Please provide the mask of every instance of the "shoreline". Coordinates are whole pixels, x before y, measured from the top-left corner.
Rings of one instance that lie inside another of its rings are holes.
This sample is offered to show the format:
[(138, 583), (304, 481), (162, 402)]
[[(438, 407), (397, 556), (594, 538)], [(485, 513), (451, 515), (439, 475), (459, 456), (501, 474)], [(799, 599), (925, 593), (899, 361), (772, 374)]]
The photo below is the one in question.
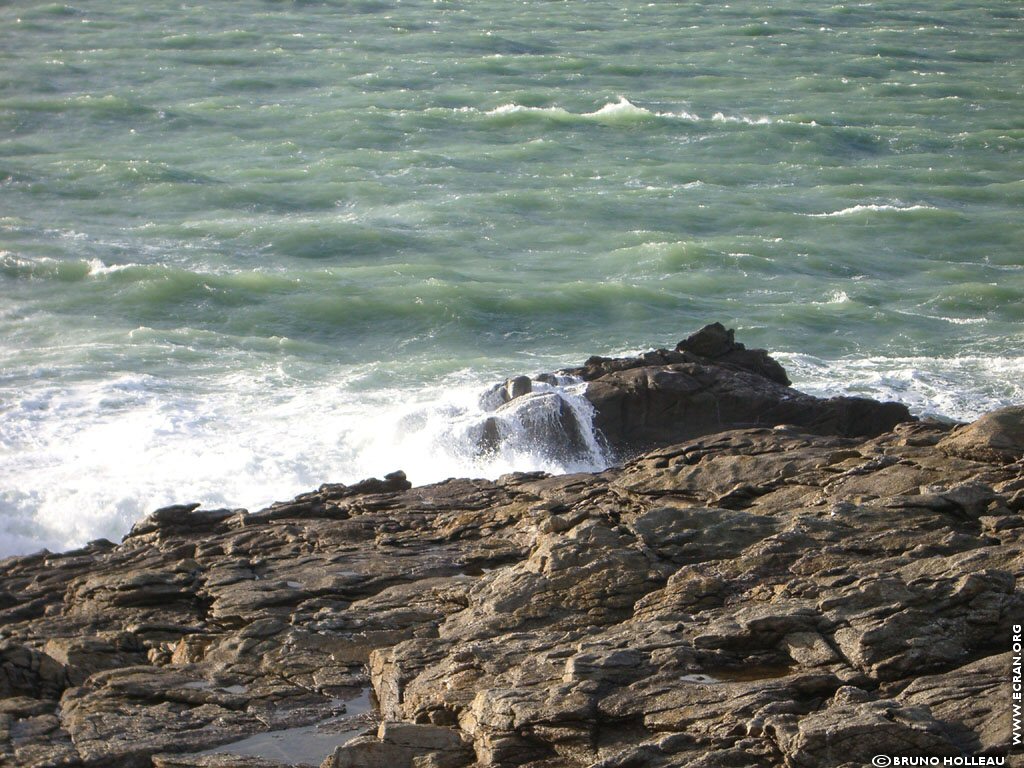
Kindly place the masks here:
[[(206, 403), (191, 399), (170, 381), (113, 383), (87, 389), (98, 397), (114, 396), (115, 406), (87, 411), (54, 405), (36, 410), (29, 428), (15, 412), (6, 427), (14, 436), (3, 464), (11, 481), (0, 495), (0, 557), (39, 551), (65, 552), (99, 538), (117, 541), (141, 518), (162, 506), (197, 501), (209, 508), (225, 507), (255, 510), (310, 490), (323, 481), (350, 483), (401, 467), (416, 485), (453, 477), (497, 477), (509, 471), (597, 471), (609, 462), (584, 461), (568, 465), (549, 454), (538, 455), (536, 440), (508, 441), (497, 453), (474, 455), (472, 433), (489, 415), (478, 403), (486, 388), (521, 370), (536, 378), (568, 361), (580, 368), (589, 347), (580, 347), (536, 367), (507, 360), (479, 371), (470, 369), (416, 386), (406, 381), (399, 389), (352, 391), (344, 377), (334, 385), (246, 381), (229, 376), (220, 396)], [(800, 391), (825, 398), (843, 394), (904, 402), (917, 417), (966, 422), (1015, 401), (1017, 387), (981, 394), (981, 383), (1001, 365), (1000, 380), (1013, 377), (1018, 358), (990, 360), (988, 373), (975, 380), (976, 364), (949, 359), (940, 366), (947, 374), (916, 373), (914, 359), (825, 361), (793, 353), (778, 356)], [(117, 405), (118, 391), (130, 385), (138, 402)], [(637, 359), (642, 351), (614, 352), (616, 358)], [(18, 438), (38, 433), (40, 442), (26, 443)], [(836, 365), (830, 387), (826, 365)], [(87, 392), (67, 393), (73, 403)], [(173, 423), (170, 432), (160, 427), (168, 418)], [(963, 379), (961, 395), (954, 388)], [(236, 396), (232, 382), (242, 387)]]
[[(312, 763), (222, 751), (260, 732), (272, 736), (338, 718), (340, 699), (370, 689), (375, 717), (356, 739), (323, 755), (325, 768), (389, 765), (561, 767), (649, 765), (834, 766), (868, 762), (873, 755), (1006, 756), (1009, 745), (1011, 629), (1024, 615), (1018, 583), (1024, 557), (1024, 406), (1005, 408), (964, 426), (917, 420), (902, 405), (857, 398), (816, 399), (789, 389), (786, 373), (764, 350), (748, 350), (715, 323), (668, 349), (622, 359), (596, 358), (563, 373), (585, 380), (594, 423), (622, 463), (593, 474), (514, 473), (492, 480), (455, 479), (413, 488), (402, 472), (352, 485), (332, 484), (253, 513), (181, 505), (160, 509), (136, 524), (120, 544), (99, 541), (65, 554), (39, 553), (0, 560), (0, 754), (14, 766), (286, 766)], [(515, 378), (495, 388), (496, 409), (536, 414), (537, 436), (570, 453), (588, 448), (577, 413), (540, 378)], [(501, 422), (480, 429), (481, 451), (503, 438)]]

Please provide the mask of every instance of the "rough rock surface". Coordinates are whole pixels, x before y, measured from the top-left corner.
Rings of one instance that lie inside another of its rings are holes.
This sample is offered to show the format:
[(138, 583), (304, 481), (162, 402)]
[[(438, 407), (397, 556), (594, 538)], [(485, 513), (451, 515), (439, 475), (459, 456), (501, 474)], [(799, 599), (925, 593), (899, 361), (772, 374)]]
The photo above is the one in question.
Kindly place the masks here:
[(783, 367), (762, 349), (750, 350), (734, 340), (734, 332), (715, 322), (680, 342), (674, 350), (658, 349), (633, 358), (592, 357), (581, 367), (565, 371), (589, 382), (586, 396), (595, 408), (595, 424), (618, 455), (627, 456), (662, 445), (729, 429), (785, 424), (798, 426), (811, 433), (857, 437), (873, 437), (913, 418), (903, 404), (852, 397), (818, 398), (793, 390)]
[[(158, 511), (137, 525), (119, 546), (101, 540), (75, 552), (17, 557), (0, 562), (0, 766), (267, 768), (323, 762), (325, 768), (507, 766), (534, 768), (864, 766), (875, 756), (1004, 756), (1010, 742), (1011, 626), (1023, 622), (1024, 462), (1018, 452), (1024, 409), (1005, 409), (966, 427), (908, 421), (875, 430), (887, 406), (834, 405), (852, 421), (814, 416), (796, 426), (757, 427), (681, 437), (597, 475), (514, 474), (493, 481), (461, 479), (413, 489), (400, 473), (354, 486), (332, 485), (256, 513), (178, 506)], [(749, 375), (788, 391), (766, 354), (737, 347), (729, 334), (711, 333), (669, 355), (701, 355), (701, 360), (618, 368), (614, 360), (587, 364), (594, 383), (640, 371), (645, 383), (679, 375), (746, 382)], [(336, 723), (367, 686), (375, 702), (373, 720), (316, 734), (325, 746), (315, 760), (288, 755), (316, 723)], [(280, 737), (278, 752), (232, 754), (230, 744), (261, 732)], [(653, 442), (652, 417), (636, 433)], [(862, 407), (870, 427), (853, 419)]]

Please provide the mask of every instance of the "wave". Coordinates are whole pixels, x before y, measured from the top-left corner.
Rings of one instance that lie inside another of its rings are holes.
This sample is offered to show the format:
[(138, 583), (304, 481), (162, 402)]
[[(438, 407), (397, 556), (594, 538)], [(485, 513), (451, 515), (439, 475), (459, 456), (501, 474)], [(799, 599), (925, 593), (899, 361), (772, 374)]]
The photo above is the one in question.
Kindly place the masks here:
[(64, 260), (47, 257), (25, 258), (16, 255), (8, 251), (0, 251), (0, 276), (10, 279), (54, 279), (64, 281), (76, 281), (85, 279), (90, 273), (91, 269), (89, 260)]
[(580, 120), (585, 121), (616, 123), (625, 123), (652, 120), (666, 116), (635, 105), (623, 96), (616, 102), (609, 102), (595, 111), (583, 113), (573, 113), (561, 107), (533, 107), (510, 103), (499, 106), (484, 113), (487, 117), (540, 117), (554, 121), (571, 122)]
[(871, 212), (909, 212), (925, 210), (937, 211), (942, 209), (930, 205), (922, 204), (906, 205), (902, 203), (897, 202), (888, 204), (859, 204), (832, 212), (801, 214), (811, 218), (830, 218), (851, 216)]
[(209, 507), (260, 507), (328, 482), (350, 482), (402, 468), (417, 485), (456, 476), (496, 477), (507, 472), (541, 470), (556, 473), (602, 470), (610, 462), (592, 427), (592, 410), (580, 382), (563, 376), (487, 387), (465, 381), (465, 372), (430, 388), (363, 391), (361, 381), (368, 372), (349, 368), (330, 378), (332, 384), (298, 384), (274, 364), (255, 372), (194, 376), (188, 386), (150, 374), (125, 374), (103, 381), (44, 385), (10, 402), (0, 426), (0, 475), (10, 479), (0, 491), (0, 557), (43, 547), (65, 550), (99, 537), (119, 539), (135, 521), (158, 506), (195, 500)]
[(715, 122), (738, 123), (749, 125), (767, 125), (785, 122), (783, 120), (766, 117), (752, 118), (741, 116), (728, 116), (721, 112), (716, 112), (711, 119)]
[(808, 302), (813, 305), (827, 305), (844, 304), (850, 302), (850, 298), (846, 291), (840, 290), (832, 290), (826, 299), (819, 301), (814, 301)]
[(1024, 401), (1024, 356), (997, 356), (965, 355), (952, 357), (892, 356), (875, 356), (860, 358), (825, 359), (799, 353), (776, 353), (777, 357), (787, 370), (795, 388), (817, 396), (859, 395), (905, 403), (916, 416), (963, 421), (970, 421), (989, 411)]
[[(664, 120), (696, 123), (708, 121), (719, 123), (732, 123), (754, 126), (769, 125), (787, 121), (781, 119), (764, 116), (754, 118), (740, 115), (727, 115), (722, 112), (717, 112), (709, 119), (689, 111), (655, 111), (636, 105), (623, 95), (615, 102), (609, 102), (591, 112), (575, 113), (558, 106), (546, 107), (525, 106), (514, 103), (505, 104), (484, 112), (483, 115), (493, 118), (539, 118), (559, 122), (596, 122), (618, 124), (649, 122)], [(474, 108), (462, 108), (457, 111), (473, 113), (478, 111)]]
[[(136, 519), (162, 505), (198, 501), (208, 507), (259, 507), (329, 482), (348, 482), (402, 468), (416, 485), (455, 476), (496, 477), (507, 472), (541, 470), (555, 473), (602, 470), (611, 460), (592, 424), (593, 414), (582, 382), (566, 377), (537, 376), (488, 386), (465, 370), (426, 384), (382, 388), (380, 364), (312, 369), (301, 378), (283, 368), (270, 347), (225, 373), (224, 366), (192, 367), (187, 381), (166, 378), (158, 372), (115, 374), (106, 379), (81, 380), (82, 369), (64, 376), (51, 369), (30, 386), (7, 380), (4, 417), (0, 422), (0, 475), (8, 479), (0, 494), (0, 556), (42, 547), (64, 550), (98, 537), (119, 538)], [(1024, 400), (1024, 356), (876, 357), (834, 360), (793, 353), (777, 353), (798, 389), (821, 396), (860, 395), (906, 402), (917, 415), (968, 420), (994, 408)], [(139, 328), (135, 342), (160, 346), (166, 333)], [(841, 292), (828, 299), (842, 302)]]
[(134, 268), (139, 269), (145, 269), (144, 265), (134, 263), (120, 264), (107, 264), (99, 259), (95, 258), (87, 260), (88, 272), (89, 275), (98, 276), (112, 274)]

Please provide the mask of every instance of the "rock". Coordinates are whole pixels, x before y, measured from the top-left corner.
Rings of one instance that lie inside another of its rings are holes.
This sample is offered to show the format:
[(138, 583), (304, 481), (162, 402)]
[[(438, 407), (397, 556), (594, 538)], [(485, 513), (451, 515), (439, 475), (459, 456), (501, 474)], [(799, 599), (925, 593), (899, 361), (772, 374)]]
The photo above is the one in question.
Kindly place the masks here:
[(826, 708), (798, 719), (789, 714), (767, 718), (767, 726), (777, 739), (780, 749), (787, 757), (787, 764), (799, 768), (821, 768), (825, 766), (856, 765), (870, 765), (873, 756), (884, 755), (896, 758), (926, 756), (939, 758), (960, 756), (961, 752), (946, 737), (926, 707), (906, 707), (889, 700), (850, 702), (838, 696)]
[(582, 424), (571, 406), (559, 392), (536, 392), (521, 396), (498, 409), (495, 417), (487, 418), (480, 444), (491, 449), (506, 441), (521, 449), (529, 448), (556, 461), (567, 463), (587, 457), (589, 449), (586, 433), (590, 429), (589, 425)]
[(702, 358), (715, 361), (715, 363), (753, 372), (779, 384), (788, 387), (791, 383), (783, 367), (763, 349), (747, 350), (743, 344), (735, 342), (734, 331), (728, 330), (720, 323), (712, 323), (679, 343), (676, 347), (676, 352), (688, 352)]
[(146, 660), (146, 649), (135, 634), (125, 632), (101, 633), (95, 636), (55, 638), (49, 639), (43, 647), (47, 656), (64, 666), (68, 684), (72, 686), (80, 685), (94, 673), (99, 671), (143, 664)]
[[(256, 512), (167, 507), (139, 523), (119, 546), (103, 541), (65, 554), (42, 553), (0, 561), (0, 762), (3, 766), (272, 768), (283, 758), (205, 753), (259, 733), (314, 727), (325, 766), (582, 768), (833, 767), (867, 764), (874, 755), (1006, 755), (1012, 630), (1024, 612), (1019, 583), (1024, 566), (1024, 464), (1014, 457), (1013, 408), (958, 428), (931, 422), (896, 423), (906, 411), (870, 401), (811, 399), (786, 387), (763, 352), (743, 348), (723, 326), (712, 326), (670, 349), (619, 360), (594, 357), (581, 372), (601, 421), (622, 447), (654, 446), (605, 472), (554, 476), (534, 472), (413, 487), (401, 472), (349, 486), (335, 483)], [(494, 415), (542, 406), (568, 451), (573, 430), (544, 385), (513, 383)], [(748, 419), (758, 426), (717, 431)]]
[(189, 754), (185, 755), (163, 754), (154, 755), (152, 759), (153, 768), (291, 768), (286, 763), (257, 757), (219, 754), (203, 755)]
[(179, 532), (191, 531), (196, 534), (213, 529), (236, 514), (238, 510), (219, 509), (215, 510), (201, 510), (198, 502), (189, 504), (168, 506), (157, 510), (133, 526), (127, 537), (137, 537), (152, 533), (166, 534), (172, 531)]
[(1024, 459), (1024, 406), (1011, 406), (987, 414), (971, 424), (960, 427), (938, 444), (940, 449), (947, 454), (981, 462), (1002, 463), (1010, 463)]
[(376, 739), (366, 737), (357, 739), (337, 748), (332, 756), (324, 761), (321, 768), (460, 768), (472, 764), (474, 755), (466, 739), (455, 730), (437, 726), (386, 721), (380, 724)]
[[(530, 377), (521, 375), (508, 379), (503, 383), (494, 385), (481, 396), (480, 404), (483, 409), (489, 411), (495, 410), (514, 399), (530, 393), (534, 389)], [(544, 380), (543, 374), (538, 380)]]
[(873, 437), (893, 429), (899, 423), (914, 421), (905, 405), (854, 397), (816, 398), (791, 389), (784, 369), (763, 350), (748, 350), (734, 341), (734, 333), (716, 322), (679, 343), (675, 351), (658, 350), (630, 359), (591, 358), (581, 367), (564, 372), (588, 381), (586, 396), (595, 409), (594, 424), (618, 455), (627, 455), (729, 429), (759, 426), (791, 425), (815, 434), (857, 437)]
[[(680, 342), (674, 350), (659, 349), (631, 358), (590, 357), (583, 366), (533, 377), (519, 376), (495, 385), (481, 396), (480, 405), (487, 414), (472, 436), (481, 453), (492, 453), (507, 443), (537, 451), (563, 463), (593, 460), (594, 444), (620, 458), (692, 438), (735, 428), (788, 425), (822, 435), (872, 437), (914, 420), (904, 405), (854, 397), (818, 398), (793, 390), (784, 368), (763, 349), (749, 349), (735, 341), (735, 332), (715, 322)], [(585, 396), (594, 411), (592, 424), (583, 423), (556, 387), (568, 378), (587, 381)], [(918, 433), (906, 437), (912, 441), (923, 439)], [(533, 386), (536, 381), (550, 388)]]
[(509, 400), (515, 399), (524, 395), (529, 394), (532, 390), (532, 384), (530, 378), (526, 376), (518, 376), (507, 381), (505, 386), (509, 396)]
[(40, 699), (58, 699), (67, 684), (67, 673), (64, 665), (46, 654), (15, 642), (5, 641), (0, 644), (0, 697), (25, 696)]
[(948, 740), (964, 754), (999, 754), (1012, 737), (1007, 710), (1001, 703), (1013, 699), (1008, 671), (1013, 671), (1014, 659), (1012, 653), (1003, 653), (987, 657), (949, 672), (937, 675), (917, 677), (895, 697), (904, 706), (926, 708)]
[[(715, 359), (722, 357), (738, 349), (743, 350), (743, 345), (736, 345), (734, 330), (726, 329), (721, 323), (717, 322), (708, 325), (677, 344), (676, 351), (683, 352), (690, 352), (700, 357)], [(788, 385), (788, 381), (784, 383)]]

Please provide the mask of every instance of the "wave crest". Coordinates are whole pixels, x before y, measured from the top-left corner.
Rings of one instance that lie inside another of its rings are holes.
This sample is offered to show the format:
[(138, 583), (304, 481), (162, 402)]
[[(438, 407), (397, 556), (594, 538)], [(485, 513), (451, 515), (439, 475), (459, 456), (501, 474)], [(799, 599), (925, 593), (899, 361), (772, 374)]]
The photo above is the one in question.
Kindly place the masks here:
[(909, 212), (925, 210), (934, 211), (941, 209), (929, 205), (923, 204), (906, 205), (898, 202), (887, 204), (859, 204), (836, 211), (810, 214), (803, 214), (811, 218), (833, 218), (850, 216), (872, 212)]

